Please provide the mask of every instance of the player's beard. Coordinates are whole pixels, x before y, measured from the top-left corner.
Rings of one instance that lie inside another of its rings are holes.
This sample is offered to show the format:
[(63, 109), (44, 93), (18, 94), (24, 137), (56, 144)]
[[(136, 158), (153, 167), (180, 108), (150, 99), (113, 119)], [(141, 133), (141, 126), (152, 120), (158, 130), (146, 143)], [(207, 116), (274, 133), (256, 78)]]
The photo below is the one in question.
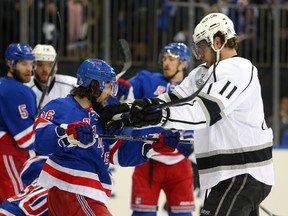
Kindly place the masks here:
[(95, 110), (95, 111), (103, 108), (103, 103), (97, 102), (97, 99), (98, 97), (91, 96), (91, 101), (93, 110)]
[[(103, 104), (97, 101), (97, 100), (100, 96), (101, 95), (101, 91), (99, 90), (98, 94), (91, 94), (89, 97), (89, 99), (92, 105), (92, 107), (94, 110), (98, 110), (102, 108), (103, 108)], [(100, 95), (99, 93), (100, 91)]]
[(15, 69), (14, 67), (12, 72), (13, 74), (13, 78), (22, 83), (28, 83), (31, 79), (31, 75), (30, 78), (28, 81), (25, 79), (24, 78), (19, 71), (20, 70)]

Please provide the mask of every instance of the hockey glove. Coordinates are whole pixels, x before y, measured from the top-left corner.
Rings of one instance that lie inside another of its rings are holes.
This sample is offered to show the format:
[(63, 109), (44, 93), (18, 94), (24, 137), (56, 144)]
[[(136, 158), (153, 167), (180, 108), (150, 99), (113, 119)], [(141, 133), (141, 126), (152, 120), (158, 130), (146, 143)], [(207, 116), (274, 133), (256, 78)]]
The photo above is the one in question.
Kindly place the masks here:
[(113, 104), (105, 106), (101, 111), (100, 118), (101, 116), (101, 122), (103, 127), (109, 130), (112, 129), (116, 130), (121, 128), (124, 126), (128, 126), (129, 124), (129, 119), (127, 118), (122, 119), (118, 120), (114, 120), (111, 118), (117, 114), (125, 113), (130, 111), (129, 105), (125, 103), (121, 104)]
[(118, 99), (120, 103), (126, 103), (131, 102), (131, 104), (134, 100), (133, 86), (126, 80), (120, 78), (117, 80), (118, 84), (118, 88), (117, 99)]
[(194, 146), (189, 144), (183, 144), (179, 143), (178, 147), (177, 145), (177, 150), (186, 157), (188, 158), (194, 151)]
[(61, 124), (60, 126), (56, 127), (56, 133), (59, 138), (58, 140), (58, 144), (62, 147), (66, 147), (70, 148), (73, 147), (78, 146), (85, 149), (91, 146), (95, 143), (95, 139), (94, 132), (92, 128), (88, 123), (84, 122), (73, 122), (75, 123), (67, 124)]
[(132, 125), (139, 128), (144, 126), (161, 124), (162, 125), (166, 123), (168, 119), (169, 115), (169, 108), (165, 109), (154, 110), (150, 110), (151, 107), (163, 103), (163, 101), (157, 98), (145, 98), (143, 99), (135, 100), (132, 105), (130, 112), (129, 118)]
[(142, 148), (142, 154), (148, 158), (150, 158), (156, 155), (158, 155), (162, 153), (169, 153), (174, 152), (178, 145), (180, 138), (180, 133), (178, 132), (172, 132), (170, 129), (159, 134), (159, 141), (155, 142), (154, 142), (151, 144), (145, 143)]

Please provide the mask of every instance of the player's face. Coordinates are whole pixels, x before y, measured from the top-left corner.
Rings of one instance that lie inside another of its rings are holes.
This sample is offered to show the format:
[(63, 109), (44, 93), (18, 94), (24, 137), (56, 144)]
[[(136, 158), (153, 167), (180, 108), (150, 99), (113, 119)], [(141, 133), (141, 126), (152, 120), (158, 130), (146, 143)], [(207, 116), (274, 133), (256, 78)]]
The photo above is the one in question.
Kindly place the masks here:
[(36, 62), (35, 75), (36, 79), (41, 83), (46, 83), (48, 79), (49, 75), (51, 71), (51, 69), (53, 66), (53, 61), (38, 61)]
[(180, 56), (169, 53), (164, 53), (162, 59), (162, 68), (164, 77), (170, 77), (174, 75), (177, 70), (179, 70), (179, 57)]
[(113, 93), (113, 84), (114, 83), (110, 82), (105, 84), (105, 88), (103, 90), (101, 94), (97, 99), (97, 102), (100, 103), (104, 103)]
[(202, 62), (206, 62), (206, 64), (208, 67), (212, 65), (214, 63), (215, 59), (215, 53), (211, 47), (209, 46), (208, 45), (206, 41), (200, 41), (196, 46), (194, 50), (195, 53), (196, 51), (197, 59), (198, 59), (202, 61)]
[(13, 69), (13, 74), (14, 78), (15, 78), (19, 81), (23, 83), (28, 83), (31, 79), (32, 74), (33, 62), (32, 60), (18, 60), (14, 68)]

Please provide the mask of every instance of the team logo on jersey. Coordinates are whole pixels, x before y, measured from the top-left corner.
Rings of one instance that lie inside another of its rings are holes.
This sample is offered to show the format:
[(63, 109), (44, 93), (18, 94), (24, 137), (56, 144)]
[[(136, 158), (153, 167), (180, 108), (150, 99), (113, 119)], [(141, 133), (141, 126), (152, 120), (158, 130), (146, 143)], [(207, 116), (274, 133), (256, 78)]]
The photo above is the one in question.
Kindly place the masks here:
[(208, 71), (205, 67), (202, 67), (196, 72), (195, 77), (195, 82), (198, 89), (204, 84), (206, 80), (205, 78), (207, 74), (207, 70)]
[(158, 86), (155, 92), (154, 91), (154, 95), (160, 95), (166, 91), (166, 87), (164, 86), (160, 86), (162, 85)]

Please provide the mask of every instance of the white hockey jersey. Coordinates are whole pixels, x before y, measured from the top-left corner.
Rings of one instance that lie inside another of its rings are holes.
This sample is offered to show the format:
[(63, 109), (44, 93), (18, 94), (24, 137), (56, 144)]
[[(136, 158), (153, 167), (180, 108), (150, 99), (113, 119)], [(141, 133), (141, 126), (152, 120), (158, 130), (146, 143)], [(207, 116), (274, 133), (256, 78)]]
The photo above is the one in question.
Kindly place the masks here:
[[(42, 104), (41, 108), (45, 106), (48, 102), (52, 100), (60, 97), (63, 98), (67, 96), (70, 92), (73, 86), (76, 86), (77, 80), (77, 78), (70, 76), (66, 75), (56, 74), (47, 93)], [(29, 83), (26, 84), (35, 92), (37, 101), (37, 105), (38, 105), (41, 98), (43, 92), (42, 92), (41, 88), (37, 82), (34, 77), (33, 77)]]
[[(197, 96), (192, 101), (185, 103), (180, 106), (175, 106), (170, 108), (170, 117), (164, 127), (180, 129), (190, 129), (194, 130), (195, 151), (200, 177), (200, 184), (202, 189), (208, 189), (214, 186), (221, 181), (244, 173), (248, 173), (258, 180), (268, 185), (274, 184), (274, 177), (272, 155), (272, 141), (273, 137), (271, 128), (267, 128), (264, 118), (264, 111), (257, 68), (248, 60), (240, 57), (235, 57), (220, 61), (214, 72), (212, 65), (207, 72), (198, 72), (202, 70), (197, 68), (191, 72), (187, 78), (179, 85), (175, 87), (174, 94), (181, 98), (185, 98), (195, 92), (211, 73), (213, 73), (208, 82)], [(167, 94), (159, 97), (167, 101)]]

